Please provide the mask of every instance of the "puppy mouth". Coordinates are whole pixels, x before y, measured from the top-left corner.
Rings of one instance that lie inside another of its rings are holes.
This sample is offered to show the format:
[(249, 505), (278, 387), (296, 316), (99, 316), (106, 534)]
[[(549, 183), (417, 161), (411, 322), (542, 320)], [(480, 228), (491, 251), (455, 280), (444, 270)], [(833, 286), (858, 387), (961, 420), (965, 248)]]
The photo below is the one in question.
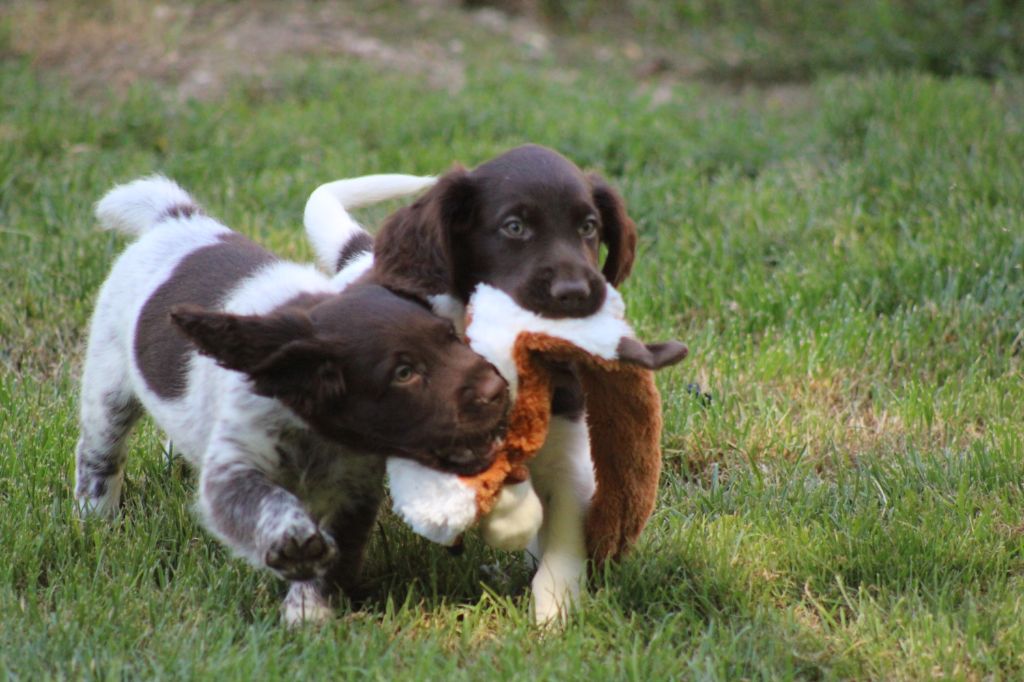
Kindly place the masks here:
[(475, 434), (461, 436), (434, 447), (403, 452), (402, 456), (413, 459), (431, 468), (463, 476), (472, 476), (485, 470), (493, 464), (503, 439), (505, 428), (504, 423), (498, 428)]
[(587, 280), (588, 289), (587, 293), (561, 299), (553, 296), (551, 291), (552, 285), (550, 280), (542, 278), (532, 279), (525, 288), (514, 296), (519, 305), (543, 317), (555, 319), (587, 317), (597, 312), (604, 302), (606, 294), (604, 280), (595, 276)]
[(469, 439), (439, 448), (430, 450), (430, 456), (444, 469), (463, 476), (475, 475), (487, 469), (493, 464), (502, 440), (495, 434), (488, 435)]

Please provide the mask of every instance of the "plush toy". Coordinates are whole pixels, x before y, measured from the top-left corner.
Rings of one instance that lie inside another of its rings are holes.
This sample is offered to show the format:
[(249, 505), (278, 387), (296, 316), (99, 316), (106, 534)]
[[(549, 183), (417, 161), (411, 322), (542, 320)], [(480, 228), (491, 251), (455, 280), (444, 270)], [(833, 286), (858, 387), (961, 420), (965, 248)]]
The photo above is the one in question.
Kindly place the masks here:
[[(618, 556), (635, 541), (653, 509), (661, 465), (660, 438), (662, 420), (660, 398), (650, 371), (683, 360), (688, 349), (677, 341), (647, 346), (636, 340), (624, 317), (623, 299), (609, 284), (603, 308), (587, 318), (544, 318), (520, 307), (503, 291), (480, 284), (470, 298), (466, 335), (471, 347), (493, 364), (508, 382), (513, 399), (508, 428), (493, 466), (476, 476), (464, 477), (441, 473), (407, 460), (391, 460), (388, 469), (394, 509), (417, 533), (442, 544), (451, 544), (478, 520), (488, 518), (489, 543), (512, 548), (540, 525), (539, 506), (528, 487), (528, 463), (546, 441), (551, 413), (552, 363), (572, 363), (583, 385), (597, 488), (585, 523), (588, 555), (597, 562)], [(490, 519), (503, 487), (514, 486), (514, 493), (500, 497), (508, 508)], [(515, 528), (515, 538), (506, 538), (496, 524)]]

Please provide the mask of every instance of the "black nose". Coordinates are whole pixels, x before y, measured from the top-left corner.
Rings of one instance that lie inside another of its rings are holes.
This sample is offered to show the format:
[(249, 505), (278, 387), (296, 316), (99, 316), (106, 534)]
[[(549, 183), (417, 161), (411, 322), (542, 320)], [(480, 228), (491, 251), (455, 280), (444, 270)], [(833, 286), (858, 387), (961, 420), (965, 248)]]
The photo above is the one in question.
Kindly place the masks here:
[(589, 299), (591, 291), (589, 285), (585, 279), (558, 279), (553, 282), (551, 286), (550, 291), (552, 298), (562, 304), (580, 304), (585, 302)]

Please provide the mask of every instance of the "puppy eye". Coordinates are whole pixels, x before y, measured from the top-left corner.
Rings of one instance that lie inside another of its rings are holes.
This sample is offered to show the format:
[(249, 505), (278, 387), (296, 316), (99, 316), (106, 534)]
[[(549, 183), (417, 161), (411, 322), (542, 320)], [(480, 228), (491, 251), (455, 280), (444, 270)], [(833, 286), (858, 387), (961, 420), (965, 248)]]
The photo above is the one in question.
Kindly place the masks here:
[(403, 364), (396, 367), (393, 373), (393, 382), (399, 384), (407, 384), (417, 377), (416, 373), (413, 367), (407, 364)]
[(527, 229), (519, 219), (515, 218), (509, 218), (502, 224), (501, 231), (507, 236), (514, 239), (523, 239), (527, 237)]
[(595, 236), (598, 229), (598, 225), (596, 219), (592, 218), (588, 218), (579, 228), (579, 234), (586, 239)]

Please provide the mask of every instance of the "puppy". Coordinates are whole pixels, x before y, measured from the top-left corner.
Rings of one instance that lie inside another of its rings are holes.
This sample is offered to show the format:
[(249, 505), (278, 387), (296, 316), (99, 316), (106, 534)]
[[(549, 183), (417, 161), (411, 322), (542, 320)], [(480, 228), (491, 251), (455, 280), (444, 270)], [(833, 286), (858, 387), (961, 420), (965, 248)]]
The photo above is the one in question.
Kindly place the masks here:
[[(366, 245), (371, 239), (335, 206), (333, 220), (320, 219), (330, 198), (343, 207), (364, 205), (384, 189), (402, 184), (406, 189), (432, 185), (419, 199), (388, 217), (374, 241), (374, 257), (369, 279), (390, 289), (431, 302), (437, 313), (448, 315), (458, 326), (465, 315), (464, 306), (476, 285), (484, 282), (509, 294), (520, 306), (550, 318), (583, 317), (593, 314), (605, 300), (605, 281), (617, 286), (631, 273), (638, 235), (619, 195), (595, 174), (587, 175), (558, 153), (533, 144), (511, 150), (471, 171), (458, 168), (437, 179), (408, 177), (400, 184), (391, 176), (372, 176), (325, 184), (311, 196), (306, 215), (307, 230), (322, 263), (340, 267), (351, 264), (343, 255), (348, 244)], [(543, 523), (529, 553), (539, 561), (532, 584), (535, 620), (542, 624), (564, 619), (579, 596), (586, 574), (587, 543), (583, 529), (595, 487), (582, 389), (571, 366), (564, 366), (552, 398), (553, 417), (547, 442), (530, 464), (531, 480), (543, 506)], [(497, 546), (505, 545), (494, 525), (483, 519), (484, 537)], [(598, 261), (601, 243), (608, 249), (603, 264)], [(503, 524), (513, 535), (524, 524)]]
[(81, 432), (76, 451), (76, 499), (83, 513), (110, 516), (117, 511), (123, 477), (126, 435), (145, 409), (199, 472), (198, 505), (205, 526), (239, 556), (291, 582), (283, 612), (288, 622), (325, 617), (334, 594), (355, 586), (365, 545), (383, 494), (384, 456), (401, 456), (458, 473), (477, 472), (492, 463), (492, 445), (508, 407), (507, 387), (495, 370), (460, 341), (449, 322), (432, 314), (420, 304), (372, 283), (350, 284), (342, 278), (332, 281), (309, 266), (285, 262), (203, 214), (191, 197), (169, 179), (151, 176), (114, 189), (99, 202), (96, 213), (104, 226), (139, 237), (118, 259), (99, 294), (91, 326), (81, 390)]

